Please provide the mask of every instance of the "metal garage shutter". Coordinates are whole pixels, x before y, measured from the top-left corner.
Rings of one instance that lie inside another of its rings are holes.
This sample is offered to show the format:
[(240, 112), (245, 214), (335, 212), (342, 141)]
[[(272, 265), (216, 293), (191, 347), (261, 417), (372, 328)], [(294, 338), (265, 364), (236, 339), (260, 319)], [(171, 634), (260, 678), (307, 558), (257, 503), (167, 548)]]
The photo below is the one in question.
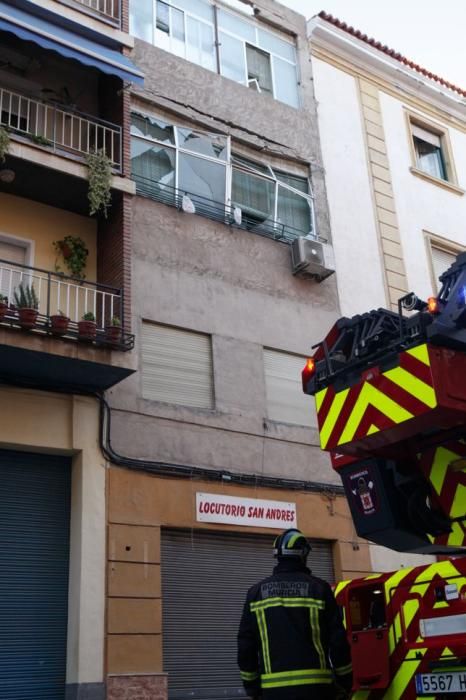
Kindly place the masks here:
[[(236, 635), (247, 589), (261, 578), (271, 574), (275, 561), (272, 555), (272, 546), (275, 535), (265, 536), (222, 533), (162, 530), (162, 588), (164, 669), (169, 675), (169, 698), (176, 699), (192, 698), (202, 700), (236, 698), (243, 693), (236, 661)], [(311, 540), (313, 549), (307, 562), (315, 574), (332, 582), (334, 577), (330, 543)]]
[(0, 451), (0, 695), (2, 700), (64, 700), (65, 692), (69, 549), (70, 492), (70, 461), (64, 458)]

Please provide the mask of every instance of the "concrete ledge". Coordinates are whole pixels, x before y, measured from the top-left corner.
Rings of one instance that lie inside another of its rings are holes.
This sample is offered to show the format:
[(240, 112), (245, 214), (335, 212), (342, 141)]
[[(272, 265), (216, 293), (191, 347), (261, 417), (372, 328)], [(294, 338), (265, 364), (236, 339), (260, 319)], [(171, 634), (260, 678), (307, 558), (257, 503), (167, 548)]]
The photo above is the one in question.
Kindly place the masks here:
[[(11, 139), (9, 150), (9, 155), (37, 164), (50, 169), (59, 171), (72, 176), (87, 180), (88, 178), (88, 171), (87, 166), (76, 160), (52, 153), (45, 148), (37, 147), (18, 141)], [(134, 182), (128, 178), (116, 175), (112, 176), (112, 188), (116, 190), (130, 194), (136, 194), (136, 187)]]

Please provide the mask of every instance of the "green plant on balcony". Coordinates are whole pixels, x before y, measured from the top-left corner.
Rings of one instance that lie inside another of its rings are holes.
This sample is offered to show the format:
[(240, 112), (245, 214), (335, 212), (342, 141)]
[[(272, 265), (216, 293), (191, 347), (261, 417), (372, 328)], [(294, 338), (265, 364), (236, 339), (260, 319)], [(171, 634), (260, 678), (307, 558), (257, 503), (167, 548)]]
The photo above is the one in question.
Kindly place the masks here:
[(88, 191), (89, 209), (90, 216), (100, 213), (106, 218), (108, 209), (111, 203), (111, 195), (112, 163), (102, 148), (96, 152), (88, 155), (86, 161), (89, 171), (89, 187)]
[(78, 323), (78, 336), (79, 340), (90, 341), (94, 340), (96, 336), (96, 321), (95, 314), (90, 311), (83, 313), (82, 319)]
[(14, 293), (14, 302), (17, 309), (20, 324), (23, 329), (31, 329), (35, 326), (38, 314), (39, 300), (35, 291), (33, 284), (29, 285), (21, 282), (16, 289)]
[(106, 328), (106, 340), (109, 345), (114, 346), (118, 345), (121, 341), (121, 336), (122, 332), (121, 325), (121, 319), (117, 316), (112, 316), (110, 323)]
[(77, 236), (66, 235), (63, 239), (52, 242), (57, 254), (57, 258), (55, 264), (55, 270), (61, 273), (61, 270), (58, 259), (60, 256), (71, 275), (79, 279), (85, 279), (84, 270), (86, 266), (89, 252), (83, 239)]
[(37, 145), (46, 146), (52, 146), (53, 142), (41, 135), (35, 134), (27, 134), (28, 138), (34, 143)]
[(0, 161), (1, 163), (5, 162), (6, 156), (8, 153), (10, 145), (10, 137), (8, 131), (4, 127), (0, 127)]

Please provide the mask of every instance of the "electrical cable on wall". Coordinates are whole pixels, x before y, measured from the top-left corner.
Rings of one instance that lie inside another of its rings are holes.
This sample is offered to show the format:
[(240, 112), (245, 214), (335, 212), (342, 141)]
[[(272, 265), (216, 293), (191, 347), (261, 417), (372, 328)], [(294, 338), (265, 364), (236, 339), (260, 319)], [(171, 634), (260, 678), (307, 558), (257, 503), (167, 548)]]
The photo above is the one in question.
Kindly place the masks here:
[(341, 495), (345, 492), (341, 486), (317, 482), (254, 474), (215, 469), (134, 458), (121, 455), (114, 450), (111, 443), (111, 408), (103, 395), (99, 394), (100, 406), (100, 447), (106, 459), (117, 466), (148, 472), (159, 476), (183, 478), (196, 478), (208, 481), (219, 481), (239, 485), (256, 486)]

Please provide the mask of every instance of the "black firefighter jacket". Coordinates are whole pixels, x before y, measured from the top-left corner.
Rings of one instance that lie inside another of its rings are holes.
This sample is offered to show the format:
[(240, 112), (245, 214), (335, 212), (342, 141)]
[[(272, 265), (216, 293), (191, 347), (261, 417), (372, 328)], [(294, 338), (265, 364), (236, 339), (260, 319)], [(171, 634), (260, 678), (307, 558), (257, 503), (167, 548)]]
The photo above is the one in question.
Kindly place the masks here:
[(350, 651), (339, 610), (330, 587), (325, 581), (311, 575), (310, 571), (296, 559), (278, 563), (271, 575), (248, 590), (238, 633), (238, 663), (242, 680), (247, 694), (253, 697), (261, 696), (270, 700), (295, 700), (334, 697), (334, 680), (346, 690), (351, 690), (352, 676)]

